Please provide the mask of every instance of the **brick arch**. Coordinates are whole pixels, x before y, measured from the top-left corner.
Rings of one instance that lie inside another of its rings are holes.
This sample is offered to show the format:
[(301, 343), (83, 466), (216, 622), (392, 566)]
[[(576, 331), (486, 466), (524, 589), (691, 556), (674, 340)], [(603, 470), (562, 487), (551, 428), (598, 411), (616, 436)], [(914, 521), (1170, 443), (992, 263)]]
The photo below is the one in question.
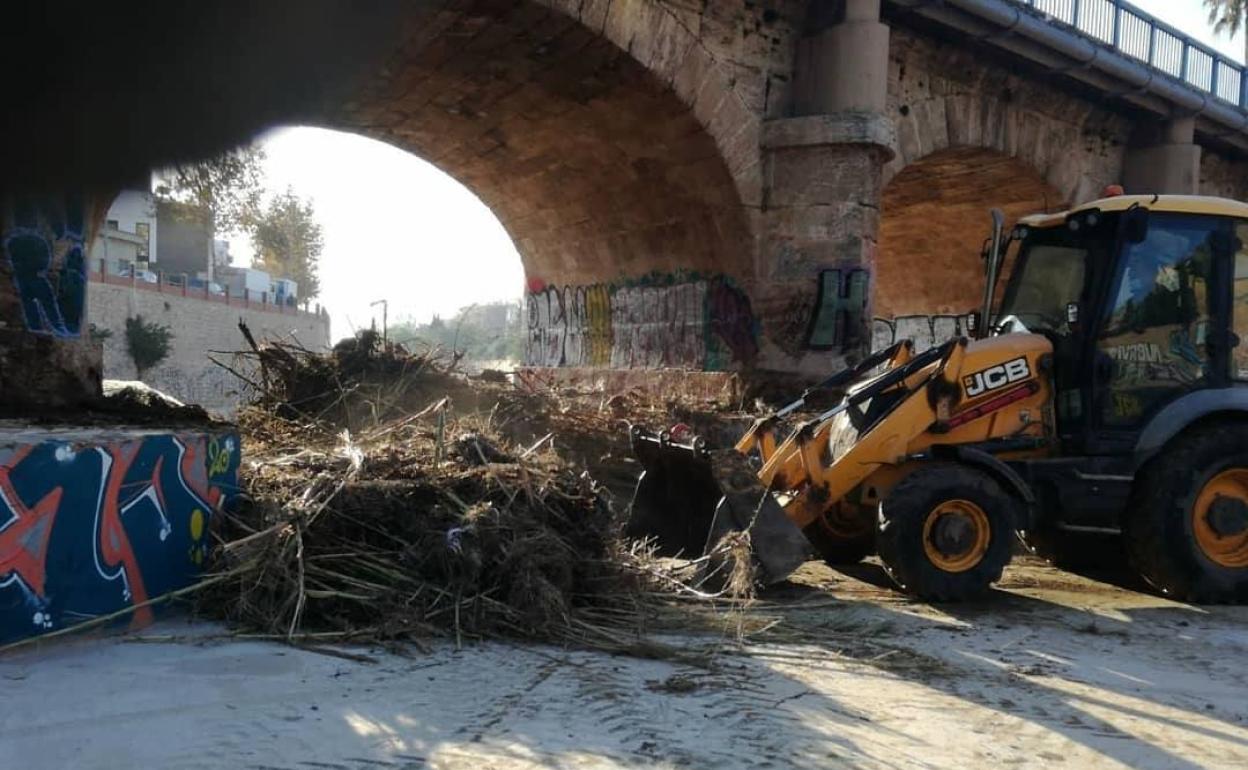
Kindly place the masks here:
[(748, 283), (753, 275), (753, 250), (748, 201), (758, 198), (757, 137), (758, 117), (745, 108), (730, 79), (677, 14), (650, 0), (615, 4), (553, 0), (452, 0), (435, 13), (414, 12), (406, 21), (404, 43), (379, 75), (349, 102), (309, 116), (307, 122), (356, 132), (391, 143), (432, 162), (473, 191), (496, 214), (517, 245), (530, 285), (585, 285), (659, 273), (723, 273)]
[(989, 209), (999, 207), (1006, 213), (1007, 225), (1023, 215), (1066, 207), (1067, 200), (1040, 172), (1017, 159), (993, 150), (976, 147), (955, 147), (937, 151), (911, 163), (891, 179), (883, 191), (879, 246), (875, 270), (874, 315), (886, 321), (909, 318), (950, 318), (962, 315), (982, 303), (983, 267), (980, 257), (982, 243), (990, 230)]
[(914, 162), (951, 148), (979, 148), (1012, 158), (1035, 171), (1063, 200), (1078, 203), (1096, 198), (1106, 185), (1120, 182), (1125, 154), (1133, 125), (1130, 119), (1101, 105), (984, 58), (974, 50), (918, 36), (905, 29), (893, 30), (887, 109), (896, 129), (895, 158), (883, 169), (886, 184)]

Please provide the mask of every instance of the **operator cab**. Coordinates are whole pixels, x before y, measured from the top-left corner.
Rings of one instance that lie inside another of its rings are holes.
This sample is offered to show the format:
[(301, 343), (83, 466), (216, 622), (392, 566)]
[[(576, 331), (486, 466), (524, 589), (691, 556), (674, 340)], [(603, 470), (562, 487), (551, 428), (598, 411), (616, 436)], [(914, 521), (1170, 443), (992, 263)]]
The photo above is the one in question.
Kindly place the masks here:
[(1114, 455), (1131, 452), (1148, 422), (1166, 405), (1194, 390), (1228, 387), (1238, 380), (1248, 380), (1248, 346), (1240, 347), (1240, 338), (1248, 332), (1248, 204), (1224, 199), (1192, 196), (1121, 195), (1094, 201), (1067, 212), (1026, 217), (1018, 222), (1008, 239), (990, 253), (988, 296), (995, 294), (992, 276), (1004, 267), (1010, 276), (985, 334), (1034, 333), (1047, 337), (1054, 346), (1053, 374), (1057, 429), (1064, 453)]

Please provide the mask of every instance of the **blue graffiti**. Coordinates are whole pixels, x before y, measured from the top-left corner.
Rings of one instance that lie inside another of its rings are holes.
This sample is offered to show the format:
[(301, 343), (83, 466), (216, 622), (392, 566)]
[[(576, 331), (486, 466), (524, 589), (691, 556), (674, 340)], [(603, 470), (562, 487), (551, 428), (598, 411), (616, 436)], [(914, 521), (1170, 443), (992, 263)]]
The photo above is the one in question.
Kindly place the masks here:
[(181, 433), (139, 437), (100, 443), (77, 443), (53, 440), (0, 452), (0, 643), (59, 629), (90, 618), (134, 607), (128, 619), (138, 626), (151, 620), (153, 610), (143, 603), (197, 581), (206, 564), (210, 545), (208, 529), (213, 517), (238, 493), (237, 477), (240, 449), (237, 434)]
[(3, 250), (10, 267), (28, 331), (62, 337), (79, 337), (85, 319), (87, 280), (85, 246), (85, 205), (82, 195), (66, 195), (63, 199), (24, 197), (14, 203), (12, 219), (3, 234)]

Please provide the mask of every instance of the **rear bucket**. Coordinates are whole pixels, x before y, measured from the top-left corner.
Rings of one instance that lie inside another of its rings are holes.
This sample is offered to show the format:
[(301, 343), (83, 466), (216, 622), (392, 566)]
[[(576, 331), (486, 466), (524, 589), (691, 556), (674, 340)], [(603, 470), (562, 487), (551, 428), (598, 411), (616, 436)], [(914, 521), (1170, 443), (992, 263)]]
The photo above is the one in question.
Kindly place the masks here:
[(635, 425), (629, 430), (633, 450), (644, 469), (635, 490), (624, 531), (627, 537), (652, 539), (661, 555), (693, 559), (705, 554), (731, 532), (748, 531), (757, 580), (763, 584), (779, 583), (810, 557), (811, 548), (800, 529), (790, 522), (777, 501), (760, 484), (746, 457), (733, 450), (709, 450), (699, 437), (685, 442), (673, 441), (667, 433), (653, 433)]

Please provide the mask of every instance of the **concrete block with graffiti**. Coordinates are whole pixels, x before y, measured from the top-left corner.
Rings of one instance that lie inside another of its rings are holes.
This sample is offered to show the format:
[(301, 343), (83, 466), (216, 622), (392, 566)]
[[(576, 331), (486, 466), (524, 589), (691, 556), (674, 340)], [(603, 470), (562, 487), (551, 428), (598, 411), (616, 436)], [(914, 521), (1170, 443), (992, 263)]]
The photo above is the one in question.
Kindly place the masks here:
[(191, 584), (200, 574), (209, 550), (208, 529), (213, 517), (238, 490), (239, 438), (233, 431), (193, 429), (170, 432), (114, 428), (36, 429), (9, 424), (0, 426), (0, 643), (43, 633), (130, 607), (137, 607), (129, 622), (137, 626), (151, 621), (153, 608), (142, 606), (148, 600)]
[(726, 277), (650, 277), (629, 283), (536, 288), (527, 295), (527, 330), (525, 358), (528, 365), (552, 367), (677, 368), (717, 371), (751, 363), (758, 354), (759, 325), (747, 294)]

